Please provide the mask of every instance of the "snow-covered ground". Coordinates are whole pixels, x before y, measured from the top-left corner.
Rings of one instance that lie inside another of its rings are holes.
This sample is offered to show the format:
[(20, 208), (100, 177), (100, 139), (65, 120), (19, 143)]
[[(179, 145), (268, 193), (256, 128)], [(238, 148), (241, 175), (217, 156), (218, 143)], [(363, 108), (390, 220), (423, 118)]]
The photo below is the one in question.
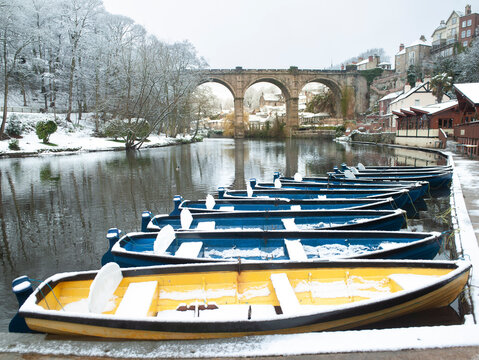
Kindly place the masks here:
[[(0, 141), (0, 155), (10, 155), (14, 156), (63, 152), (92, 151), (115, 150), (124, 149), (125, 145), (110, 138), (105, 138), (93, 137), (94, 125), (94, 121), (87, 115), (85, 119), (79, 121), (73, 118), (72, 123), (68, 123), (62, 120), (58, 126), (57, 131), (50, 136), (49, 142), (57, 146), (44, 144), (38, 137), (35, 132), (35, 124), (41, 120), (54, 120), (54, 114), (20, 113), (16, 114), (26, 128), (22, 134), (22, 138), (18, 139), (18, 144), (21, 150), (9, 150), (9, 140)], [(185, 138), (174, 138), (153, 134), (147, 139), (150, 141), (143, 144), (143, 148), (152, 147), (164, 146), (176, 143)]]

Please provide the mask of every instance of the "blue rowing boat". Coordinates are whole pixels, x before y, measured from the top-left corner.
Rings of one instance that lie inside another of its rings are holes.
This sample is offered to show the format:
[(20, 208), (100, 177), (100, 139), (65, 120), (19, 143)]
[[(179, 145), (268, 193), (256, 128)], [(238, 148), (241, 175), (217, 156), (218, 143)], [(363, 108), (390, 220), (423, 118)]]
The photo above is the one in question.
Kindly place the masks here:
[(129, 233), (121, 237), (119, 229), (110, 229), (108, 233), (109, 249), (102, 259), (102, 265), (111, 261), (118, 263), (121, 267), (228, 261), (259, 261), (277, 261), (288, 260), (292, 261), (344, 259), (432, 259), (437, 255), (442, 243), (441, 233), (400, 232), (396, 231), (345, 231), (335, 230), (313, 231), (270, 231), (266, 232), (250, 231), (215, 231), (211, 232), (197, 231), (176, 232), (170, 227), (165, 227), (159, 232), (151, 232)]
[(250, 180), (250, 185), (252, 189), (290, 189), (313, 190), (328, 189), (332, 190), (341, 189), (367, 190), (374, 189), (407, 189), (413, 202), (414, 202), (423, 197), (428, 189), (428, 182), (414, 182), (407, 185), (399, 185), (383, 184), (379, 182), (372, 182), (369, 184), (345, 184), (325, 183), (315, 182), (293, 181), (281, 181), (278, 179), (272, 183), (266, 182), (257, 182), (255, 178)]
[[(179, 215), (170, 215), (164, 214), (153, 216), (144, 230), (151, 231), (158, 231), (165, 226), (170, 225), (176, 230), (187, 230), (191, 229), (212, 231), (217, 229), (222, 230), (230, 229), (237, 230), (257, 230), (261, 231), (274, 230), (310, 230), (333, 229), (380, 230), (400, 230), (405, 224), (405, 211), (400, 209), (392, 210), (302, 210), (296, 211), (292, 210), (280, 211), (236, 211), (209, 213), (191, 213), (186, 209)], [(144, 218), (151, 217), (151, 213), (145, 211), (142, 215), (142, 224), (147, 223)]]
[[(353, 176), (360, 179), (366, 179), (375, 181), (380, 180), (401, 181), (405, 180), (416, 181), (428, 181), (431, 189), (441, 189), (449, 186), (452, 180), (453, 175), (452, 171), (446, 171), (442, 172), (427, 172), (423, 173), (405, 172), (369, 172), (351, 173), (347, 176)], [(328, 176), (334, 179), (340, 179), (346, 177), (347, 173), (343, 172), (336, 168), (335, 167), (334, 172), (329, 172)]]
[(291, 199), (265, 199), (261, 198), (215, 199), (209, 194), (205, 200), (185, 200), (178, 195), (173, 198), (174, 204), (174, 209), (169, 215), (179, 215), (181, 210), (186, 209), (193, 213), (204, 212), (244, 211), (260, 211), (283, 210), (329, 210), (342, 209), (393, 210), (397, 208), (393, 197), (373, 199), (364, 198), (346, 199), (305, 199), (301, 200)]
[(229, 198), (235, 199), (242, 198), (272, 198), (301, 200), (308, 199), (349, 199), (362, 198), (375, 199), (379, 198), (392, 197), (397, 207), (402, 208), (413, 203), (412, 199), (407, 189), (373, 189), (367, 190), (361, 189), (357, 190), (353, 189), (326, 189), (312, 190), (290, 189), (252, 189), (249, 187), (245, 190), (231, 190), (220, 187), (218, 190), (218, 199)]

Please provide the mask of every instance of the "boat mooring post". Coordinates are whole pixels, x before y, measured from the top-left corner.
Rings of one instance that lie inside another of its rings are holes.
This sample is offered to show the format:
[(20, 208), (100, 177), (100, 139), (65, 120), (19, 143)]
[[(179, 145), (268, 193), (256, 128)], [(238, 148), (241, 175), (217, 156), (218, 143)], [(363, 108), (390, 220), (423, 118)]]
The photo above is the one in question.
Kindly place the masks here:
[(141, 220), (142, 218), (141, 229), (142, 232), (146, 232), (147, 231), (147, 227), (152, 218), (152, 213), (149, 211), (143, 211), (142, 213)]
[(280, 172), (274, 172), (273, 175), (273, 183), (274, 181), (275, 180), (280, 177)]
[[(15, 295), (17, 299), (19, 308), (21, 307), (26, 300), (33, 292), (33, 288), (29, 278), (25, 275), (17, 278), (12, 281), (12, 290)], [(34, 331), (30, 330), (27, 325), (23, 317), (17, 312), (10, 322), (9, 325), (9, 332), (26, 333), (34, 333)]]
[(101, 260), (101, 264), (102, 266), (110, 262), (114, 261), (113, 255), (111, 253), (112, 248), (116, 242), (120, 239), (121, 230), (117, 228), (110, 228), (107, 233), (106, 237), (109, 242), (109, 248), (106, 253), (102, 256)]
[(218, 187), (218, 197), (219, 199), (223, 199), (224, 197), (225, 192), (225, 188), (223, 187)]
[[(169, 214), (172, 216), (179, 215), (180, 213), (179, 208), (180, 204), (184, 201), (183, 197), (180, 195), (175, 195), (173, 198), (174, 206), (174, 210)], [(143, 230), (143, 222), (142, 224), (142, 231), (146, 231), (147, 230)], [(148, 221), (152, 220), (151, 219), (151, 215), (150, 218)], [(148, 225), (147, 223), (146, 225)], [(143, 220), (143, 217), (142, 218)]]
[(250, 180), (249, 180), (251, 188), (254, 189), (256, 185), (257, 181), (256, 178), (250, 178)]

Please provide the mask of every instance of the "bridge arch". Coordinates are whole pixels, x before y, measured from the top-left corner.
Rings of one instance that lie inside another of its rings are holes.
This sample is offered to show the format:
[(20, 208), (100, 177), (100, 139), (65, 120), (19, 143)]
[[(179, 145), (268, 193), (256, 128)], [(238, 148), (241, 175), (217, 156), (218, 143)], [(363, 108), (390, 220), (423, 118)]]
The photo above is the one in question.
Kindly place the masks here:
[(341, 107), (342, 91), (340, 85), (335, 81), (327, 78), (321, 77), (313, 77), (301, 83), (299, 89), (300, 91), (307, 85), (311, 83), (320, 83), (328, 87), (333, 94), (335, 100), (335, 104), (336, 116), (341, 116)]
[(227, 88), (231, 93), (234, 99), (235, 97), (236, 99), (236, 94), (235, 87), (233, 86), (227, 81), (221, 78), (217, 77), (204, 77), (206, 78), (201, 78), (197, 85), (198, 86), (209, 83), (211, 83), (211, 82), (220, 84)]

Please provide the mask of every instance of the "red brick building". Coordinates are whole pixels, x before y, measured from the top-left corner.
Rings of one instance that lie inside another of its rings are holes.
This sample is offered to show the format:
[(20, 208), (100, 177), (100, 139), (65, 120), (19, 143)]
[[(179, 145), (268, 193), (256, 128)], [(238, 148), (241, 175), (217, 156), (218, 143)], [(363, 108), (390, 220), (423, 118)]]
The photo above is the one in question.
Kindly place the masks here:
[(459, 42), (465, 47), (470, 46), (471, 42), (475, 37), (479, 36), (479, 14), (471, 12), (471, 6), (466, 4), (465, 12), (464, 16), (460, 17), (459, 24)]
[(453, 100), (442, 103), (433, 104), (425, 106), (412, 106), (407, 109), (401, 107), (400, 111), (394, 110), (392, 113), (398, 117), (396, 135), (397, 137), (415, 139), (418, 144), (423, 144), (424, 147), (439, 147), (439, 143), (444, 148), (447, 137), (452, 136), (454, 132), (454, 126), (460, 124), (461, 115), (458, 109), (458, 104), (456, 100)]

